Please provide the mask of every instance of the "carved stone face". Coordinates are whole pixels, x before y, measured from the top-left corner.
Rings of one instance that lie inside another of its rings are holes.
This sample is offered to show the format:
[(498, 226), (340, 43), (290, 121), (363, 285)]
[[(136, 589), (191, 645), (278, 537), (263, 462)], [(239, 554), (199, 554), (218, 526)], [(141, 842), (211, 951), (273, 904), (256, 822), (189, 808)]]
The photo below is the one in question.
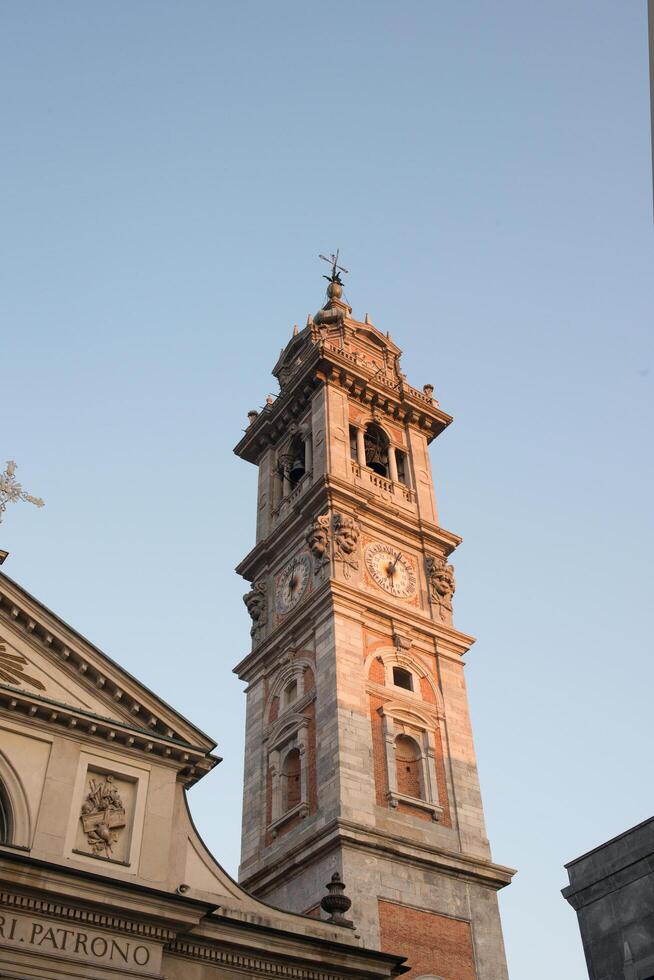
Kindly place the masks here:
[(338, 542), (341, 549), (345, 554), (351, 554), (355, 551), (358, 539), (359, 533), (355, 528), (344, 527), (338, 531)]
[(265, 596), (262, 590), (255, 588), (246, 594), (243, 598), (249, 613), (252, 619), (255, 623), (262, 617), (265, 609)]
[(328, 529), (318, 520), (313, 522), (307, 535), (307, 543), (314, 557), (320, 559), (324, 557), (327, 551), (328, 543)]
[(359, 528), (357, 523), (351, 517), (344, 517), (337, 515), (335, 522), (335, 527), (336, 541), (339, 548), (342, 553), (349, 556), (355, 551), (359, 536)]

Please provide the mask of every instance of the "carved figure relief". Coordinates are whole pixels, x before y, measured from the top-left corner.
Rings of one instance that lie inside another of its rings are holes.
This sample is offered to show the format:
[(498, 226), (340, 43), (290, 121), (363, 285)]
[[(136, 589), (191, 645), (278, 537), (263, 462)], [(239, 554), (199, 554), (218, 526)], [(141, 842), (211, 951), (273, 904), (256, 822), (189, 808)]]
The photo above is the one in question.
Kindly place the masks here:
[(108, 858), (113, 857), (113, 845), (118, 842), (118, 831), (126, 826), (126, 812), (112, 774), (107, 774), (104, 779), (89, 778), (89, 790), (81, 809), (80, 819), (89, 845), (95, 855)]
[(28, 665), (28, 661), (23, 655), (16, 652), (9, 652), (4, 642), (0, 641), (0, 681), (17, 686), (23, 684), (27, 684), (39, 690), (45, 690), (45, 687), (41, 681), (24, 672), (24, 666)]
[(360, 524), (355, 518), (335, 513), (332, 520), (334, 535), (335, 558), (343, 562), (344, 577), (349, 578), (351, 569), (357, 571), (359, 564), (356, 555), (360, 531)]
[(251, 636), (256, 639), (259, 633), (265, 625), (267, 617), (266, 584), (264, 581), (254, 582), (252, 589), (242, 597), (252, 621), (252, 626), (250, 632)]
[(451, 620), (452, 612), (452, 597), (456, 589), (453, 566), (447, 563), (445, 559), (441, 557), (427, 556), (426, 561), (426, 568), (429, 585), (430, 596), (438, 608), (441, 621)]
[(311, 524), (306, 536), (306, 542), (313, 557), (314, 569), (314, 574), (318, 574), (322, 567), (329, 559), (330, 518), (328, 514), (318, 516)]

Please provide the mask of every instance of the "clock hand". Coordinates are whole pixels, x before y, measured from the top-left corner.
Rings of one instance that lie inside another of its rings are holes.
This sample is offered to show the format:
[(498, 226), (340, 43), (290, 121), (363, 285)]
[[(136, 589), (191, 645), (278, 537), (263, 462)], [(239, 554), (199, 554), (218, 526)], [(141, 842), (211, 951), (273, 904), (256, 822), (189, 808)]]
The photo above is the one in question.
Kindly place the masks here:
[(398, 552), (392, 564), (387, 568), (387, 574), (389, 577), (393, 575), (399, 559), (402, 557), (401, 552)]

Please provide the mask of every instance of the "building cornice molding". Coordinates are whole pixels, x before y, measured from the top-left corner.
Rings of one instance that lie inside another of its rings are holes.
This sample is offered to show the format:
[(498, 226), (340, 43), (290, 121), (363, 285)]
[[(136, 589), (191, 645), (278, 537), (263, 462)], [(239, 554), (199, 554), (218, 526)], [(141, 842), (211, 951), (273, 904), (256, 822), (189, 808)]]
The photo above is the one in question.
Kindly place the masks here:
[(386, 831), (382, 833), (371, 828), (341, 818), (332, 821), (327, 827), (317, 830), (302, 840), (302, 846), (282, 854), (274, 861), (252, 872), (243, 871), (241, 882), (245, 889), (261, 894), (273, 889), (280, 882), (323, 855), (337, 848), (350, 846), (368, 852), (387, 855), (390, 860), (397, 861), (450, 876), (470, 880), (497, 891), (509, 884), (516, 870), (495, 863), (485, 858), (465, 854), (440, 847), (431, 847)]
[[(228, 968), (246, 972), (250, 975), (285, 978), (289, 980), (347, 980), (353, 976), (370, 977), (375, 975), (371, 970), (362, 968), (355, 971), (351, 966), (344, 964), (341, 971), (328, 971), (312, 965), (287, 962), (243, 951), (227, 949), (220, 945), (183, 938), (168, 943), (165, 952), (192, 960), (208, 962)], [(399, 969), (392, 969), (376, 974), (384, 976), (396, 976), (403, 971)], [(397, 966), (401, 963), (402, 958), (396, 958)]]
[(80, 738), (87, 744), (103, 744), (121, 748), (137, 754), (156, 757), (175, 767), (179, 779), (188, 788), (220, 762), (220, 757), (206, 754), (205, 749), (170, 738), (165, 738), (127, 724), (119, 720), (106, 717), (50, 699), (4, 683), (0, 683), (0, 709), (12, 717), (22, 716), (32, 724), (38, 724), (47, 730), (66, 731), (66, 735)]
[(448, 557), (462, 542), (463, 538), (440, 526), (425, 521), (411, 508), (393, 507), (381, 499), (371, 490), (365, 492), (350, 482), (331, 475), (320, 477), (298, 498), (288, 516), (273, 528), (269, 535), (254, 546), (235, 568), (236, 572), (250, 582), (261, 576), (270, 564), (279, 562), (286, 549), (297, 543), (298, 529), (318, 512), (328, 510), (345, 511), (378, 527), (379, 533), (387, 533), (390, 529), (405, 537), (410, 533), (415, 549), (435, 548)]
[(164, 702), (110, 658), (28, 593), (17, 583), (0, 572), (0, 624), (4, 624), (29, 643), (41, 649), (48, 659), (53, 659), (61, 670), (83, 687), (122, 706), (125, 712), (140, 718), (153, 734), (201, 746), (207, 754), (217, 746), (208, 736)]
[(381, 414), (394, 421), (412, 426), (424, 432), (430, 442), (453, 422), (453, 417), (444, 412), (431, 397), (408, 384), (403, 374), (393, 382), (326, 338), (304, 342), (307, 355), (301, 366), (282, 388), (277, 398), (258, 413), (234, 449), (235, 454), (256, 464), (265, 450), (279, 441), (290, 424), (298, 418), (315, 390), (321, 383), (344, 389), (350, 398), (375, 408)]

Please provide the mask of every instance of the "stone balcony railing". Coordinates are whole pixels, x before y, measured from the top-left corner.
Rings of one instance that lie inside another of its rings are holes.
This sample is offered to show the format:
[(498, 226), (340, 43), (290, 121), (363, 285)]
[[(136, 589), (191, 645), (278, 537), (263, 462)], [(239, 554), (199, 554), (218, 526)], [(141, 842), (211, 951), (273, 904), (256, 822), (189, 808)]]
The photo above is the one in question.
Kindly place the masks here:
[(356, 460), (351, 460), (351, 468), (352, 476), (363, 481), (369, 481), (373, 488), (381, 492), (395, 496), (408, 503), (413, 504), (416, 498), (414, 491), (401, 482), (394, 482), (378, 474), (374, 471), (366, 466), (361, 466)]

